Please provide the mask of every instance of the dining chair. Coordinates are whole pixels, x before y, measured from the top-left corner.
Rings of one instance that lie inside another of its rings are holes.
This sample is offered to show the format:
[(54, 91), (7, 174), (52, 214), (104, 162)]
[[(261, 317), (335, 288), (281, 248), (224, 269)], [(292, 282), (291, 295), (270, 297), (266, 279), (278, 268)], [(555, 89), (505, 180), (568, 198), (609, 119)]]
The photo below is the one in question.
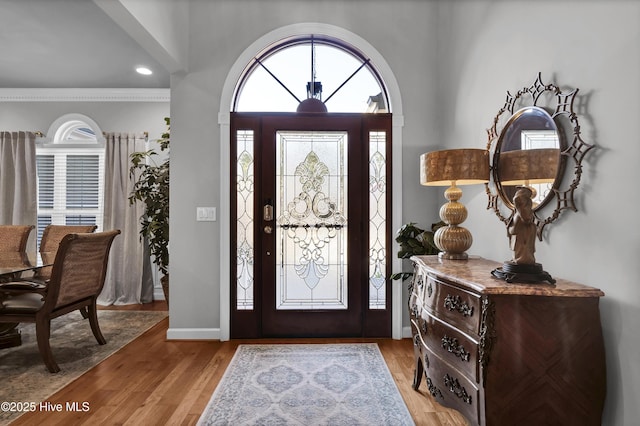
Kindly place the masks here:
[(25, 252), (27, 243), (30, 233), (34, 229), (34, 225), (0, 225), (0, 252)]
[(58, 225), (50, 224), (45, 227), (42, 234), (39, 250), (41, 252), (56, 252), (61, 241), (67, 234), (76, 233), (93, 233), (97, 227), (96, 225)]
[[(92, 233), (97, 229), (97, 225), (60, 225), (50, 224), (45, 227), (42, 235), (39, 250), (40, 253), (46, 253), (55, 255), (62, 239), (67, 235), (73, 233)], [(28, 279), (45, 283), (51, 276), (52, 266), (46, 266), (34, 271), (33, 277)], [(88, 314), (86, 308), (82, 308), (80, 311), (84, 319), (88, 318)]]
[[(39, 250), (40, 253), (53, 253), (57, 252), (60, 243), (66, 235), (74, 233), (93, 233), (97, 227), (96, 225), (56, 225), (50, 224), (45, 227), (41, 239)], [(43, 282), (50, 278), (51, 274), (51, 267), (44, 267), (36, 271), (33, 278)]]
[(61, 371), (53, 356), (49, 340), (51, 331), (51, 320), (78, 309), (87, 308), (92, 333), (100, 345), (107, 344), (98, 324), (96, 301), (104, 285), (109, 255), (113, 240), (119, 234), (120, 229), (96, 233), (76, 233), (66, 235), (60, 243), (52, 268), (51, 277), (46, 285), (36, 281), (32, 282), (23, 280), (0, 284), (0, 323), (35, 323), (37, 344), (41, 357), (48, 370), (52, 373)]

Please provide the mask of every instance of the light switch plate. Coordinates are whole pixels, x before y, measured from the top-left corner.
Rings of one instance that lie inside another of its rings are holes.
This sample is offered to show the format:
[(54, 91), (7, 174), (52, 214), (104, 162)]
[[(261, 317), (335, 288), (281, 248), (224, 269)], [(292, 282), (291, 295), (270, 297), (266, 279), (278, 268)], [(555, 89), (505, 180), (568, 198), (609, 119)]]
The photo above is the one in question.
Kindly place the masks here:
[(196, 220), (199, 221), (216, 221), (216, 208), (214, 207), (197, 207), (197, 215)]

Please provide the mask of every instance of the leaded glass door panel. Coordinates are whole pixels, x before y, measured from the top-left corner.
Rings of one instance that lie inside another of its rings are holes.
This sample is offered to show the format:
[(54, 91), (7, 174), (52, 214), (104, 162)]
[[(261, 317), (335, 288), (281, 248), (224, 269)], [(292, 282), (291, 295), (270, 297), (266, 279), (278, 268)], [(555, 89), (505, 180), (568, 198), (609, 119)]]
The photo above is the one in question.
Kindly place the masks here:
[(347, 248), (348, 171), (347, 162), (348, 136), (347, 132), (295, 131), (276, 131), (276, 193), (275, 206), (279, 214), (275, 218), (276, 262), (276, 310), (343, 310), (348, 309)]
[(235, 156), (235, 206), (231, 209), (235, 222), (235, 263), (236, 280), (232, 307), (232, 337), (323, 336), (389, 336), (391, 323), (388, 255), (390, 196), (387, 192), (389, 162), (390, 116), (369, 117), (361, 114), (294, 114), (264, 115), (238, 113), (233, 115), (232, 127)]

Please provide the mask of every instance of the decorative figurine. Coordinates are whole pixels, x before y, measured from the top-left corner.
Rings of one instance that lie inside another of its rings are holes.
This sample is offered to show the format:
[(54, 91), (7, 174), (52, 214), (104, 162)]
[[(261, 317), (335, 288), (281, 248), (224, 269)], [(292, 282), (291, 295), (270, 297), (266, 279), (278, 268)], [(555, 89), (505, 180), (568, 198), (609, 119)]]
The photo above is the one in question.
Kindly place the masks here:
[(533, 193), (529, 187), (519, 187), (514, 196), (513, 200), (515, 211), (507, 226), (507, 230), (510, 241), (510, 247), (513, 252), (512, 262), (516, 264), (535, 264), (535, 249), (536, 227), (534, 220), (532, 197)]
[(510, 283), (532, 283), (547, 282), (554, 285), (555, 281), (547, 272), (543, 270), (542, 265), (535, 262), (535, 242), (537, 230), (532, 198), (533, 192), (529, 187), (518, 187), (513, 199), (514, 212), (507, 225), (507, 232), (510, 242), (510, 247), (513, 252), (512, 260), (503, 262), (503, 266), (492, 271), (493, 276), (504, 280)]

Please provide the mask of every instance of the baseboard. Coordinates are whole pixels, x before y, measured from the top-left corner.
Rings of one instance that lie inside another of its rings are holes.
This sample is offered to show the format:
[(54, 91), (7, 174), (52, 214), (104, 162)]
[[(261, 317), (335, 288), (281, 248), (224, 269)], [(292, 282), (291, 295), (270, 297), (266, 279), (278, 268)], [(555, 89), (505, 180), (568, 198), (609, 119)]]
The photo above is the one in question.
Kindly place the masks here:
[(409, 326), (405, 327), (403, 327), (402, 332), (403, 339), (404, 338), (412, 338), (412, 336), (411, 327)]
[(168, 328), (166, 336), (167, 340), (220, 340), (220, 328)]
[(153, 297), (154, 300), (165, 300), (164, 292), (163, 292), (162, 288), (154, 288)]
[[(168, 328), (166, 336), (167, 340), (220, 340), (220, 328)], [(412, 338), (411, 327), (403, 327), (403, 332), (402, 334), (403, 338)]]

